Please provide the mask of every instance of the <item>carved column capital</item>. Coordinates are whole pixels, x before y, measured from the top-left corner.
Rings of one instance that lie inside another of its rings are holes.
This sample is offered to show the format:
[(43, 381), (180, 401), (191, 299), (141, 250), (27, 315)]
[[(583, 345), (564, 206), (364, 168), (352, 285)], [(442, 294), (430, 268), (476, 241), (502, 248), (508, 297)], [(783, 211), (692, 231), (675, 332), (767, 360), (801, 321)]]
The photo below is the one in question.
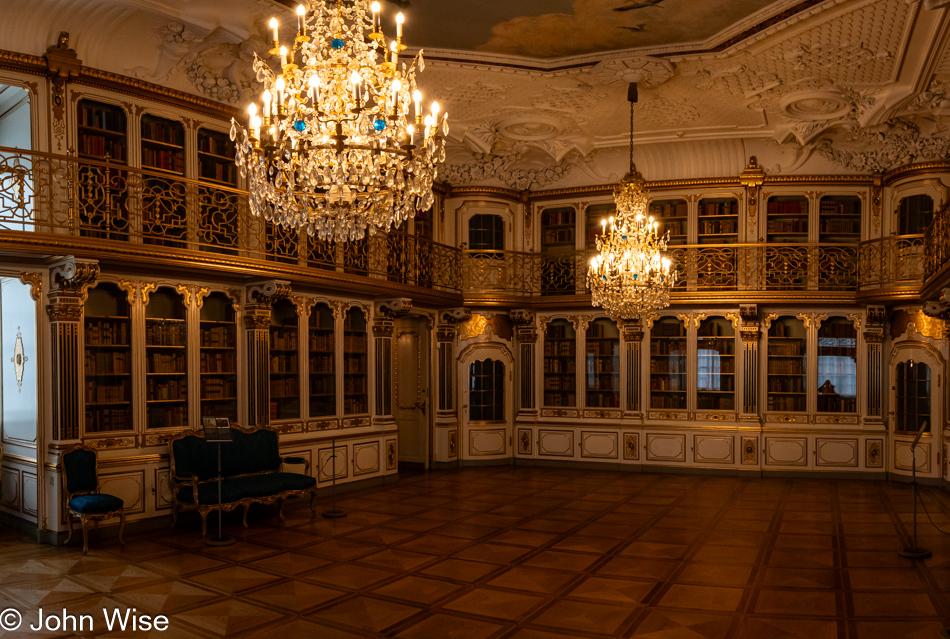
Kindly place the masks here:
[(247, 299), (253, 304), (261, 306), (265, 306), (269, 309), (275, 301), (289, 297), (291, 293), (291, 285), (289, 281), (277, 280), (271, 280), (257, 283), (248, 286)]
[(94, 285), (100, 273), (100, 268), (97, 260), (79, 260), (70, 256), (52, 266), (50, 270), (50, 294), (66, 294), (77, 295), (84, 298), (90, 286)]
[(245, 327), (250, 330), (265, 330), (269, 329), (271, 317), (270, 307), (256, 306), (247, 307), (244, 316)]
[(621, 323), (621, 329), (623, 336), (625, 342), (642, 342), (644, 335), (643, 323), (639, 320), (623, 320)]
[(472, 314), (470, 308), (460, 307), (441, 311), (439, 314), (439, 321), (443, 323), (454, 324), (458, 324), (471, 320)]
[(413, 304), (411, 299), (407, 298), (390, 298), (392, 299), (381, 300), (376, 303), (376, 310), (377, 314), (393, 319), (400, 316), (408, 314), (411, 310)]

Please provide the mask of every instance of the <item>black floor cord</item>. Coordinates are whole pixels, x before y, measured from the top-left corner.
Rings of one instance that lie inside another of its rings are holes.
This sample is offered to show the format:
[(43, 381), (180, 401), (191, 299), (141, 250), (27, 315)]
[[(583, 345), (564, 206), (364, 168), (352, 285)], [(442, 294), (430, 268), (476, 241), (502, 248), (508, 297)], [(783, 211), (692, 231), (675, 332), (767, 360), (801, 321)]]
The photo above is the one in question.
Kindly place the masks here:
[(917, 490), (916, 493), (922, 507), (928, 519), (933, 526), (941, 533), (945, 535), (950, 535), (950, 532), (944, 530), (937, 526), (934, 521), (926, 507), (922, 495), (921, 491)]

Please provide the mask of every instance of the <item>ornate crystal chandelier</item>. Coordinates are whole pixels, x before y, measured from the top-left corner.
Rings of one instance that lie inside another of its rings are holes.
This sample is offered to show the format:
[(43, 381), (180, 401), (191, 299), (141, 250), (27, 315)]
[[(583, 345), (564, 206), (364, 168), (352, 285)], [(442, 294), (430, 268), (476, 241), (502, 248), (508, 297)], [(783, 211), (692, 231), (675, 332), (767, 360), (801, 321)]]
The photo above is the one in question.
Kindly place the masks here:
[(251, 212), (271, 221), (335, 241), (355, 240), (397, 224), (432, 205), (436, 164), (444, 160), (444, 137), (448, 132), (447, 116), (434, 101), (428, 114), (422, 113), (422, 96), (415, 83), (424, 66), (421, 50), (408, 64), (401, 60), (404, 14), (396, 15), (396, 39), (388, 40), (382, 31), (380, 3), (366, 0), (310, 0), (297, 8), (297, 34), (290, 48), (280, 44), (277, 19), (270, 19), (274, 45), (270, 53), (280, 58), (280, 72), (255, 55), (253, 67), (264, 88), (260, 105), (250, 104), (248, 129), (232, 119), (231, 138), (237, 142), (236, 162), (243, 176), (248, 176)]
[(633, 159), (634, 104), (637, 100), (637, 84), (631, 83), (628, 92), (630, 107), (630, 169), (614, 194), (617, 209), (615, 217), (602, 221), (603, 233), (596, 238), (596, 247), (599, 253), (591, 259), (588, 271), (587, 282), (592, 294), (592, 304), (603, 308), (614, 321), (639, 319), (669, 305), (669, 292), (678, 277), (670, 259), (664, 255), (669, 237), (669, 231), (663, 236), (658, 235), (658, 222), (646, 215), (648, 201), (643, 177), (636, 169)]

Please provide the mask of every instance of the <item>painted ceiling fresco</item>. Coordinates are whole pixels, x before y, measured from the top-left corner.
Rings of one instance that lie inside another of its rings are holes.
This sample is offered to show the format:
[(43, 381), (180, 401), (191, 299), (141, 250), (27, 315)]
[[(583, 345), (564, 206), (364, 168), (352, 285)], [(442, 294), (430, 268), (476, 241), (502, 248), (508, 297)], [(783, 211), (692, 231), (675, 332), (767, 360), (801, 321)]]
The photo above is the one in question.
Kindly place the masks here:
[(739, 21), (772, 4), (774, 0), (459, 0), (386, 0), (392, 9), (403, 10), (407, 16), (407, 41), (427, 49), (467, 50), (545, 59), (624, 49), (682, 44), (706, 40)]

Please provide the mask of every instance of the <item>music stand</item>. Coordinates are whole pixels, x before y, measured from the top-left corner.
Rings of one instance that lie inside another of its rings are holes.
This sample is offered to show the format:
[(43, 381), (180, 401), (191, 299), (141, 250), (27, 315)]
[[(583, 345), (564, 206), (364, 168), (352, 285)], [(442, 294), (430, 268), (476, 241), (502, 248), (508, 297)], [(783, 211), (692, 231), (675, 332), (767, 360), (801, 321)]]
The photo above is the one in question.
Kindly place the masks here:
[(925, 420), (921, 425), (911, 446), (912, 460), (912, 475), (914, 507), (913, 512), (913, 547), (907, 547), (897, 553), (902, 557), (914, 559), (924, 559), (932, 556), (932, 552), (926, 549), (920, 548), (917, 542), (917, 505), (918, 499), (916, 477), (916, 461), (915, 450), (927, 424)]
[(217, 537), (210, 537), (206, 539), (206, 545), (213, 546), (227, 546), (235, 543), (235, 538), (222, 533), (222, 466), (221, 443), (234, 441), (228, 418), (202, 417), (202, 423), (206, 442), (217, 444), (218, 496), (218, 532)]

